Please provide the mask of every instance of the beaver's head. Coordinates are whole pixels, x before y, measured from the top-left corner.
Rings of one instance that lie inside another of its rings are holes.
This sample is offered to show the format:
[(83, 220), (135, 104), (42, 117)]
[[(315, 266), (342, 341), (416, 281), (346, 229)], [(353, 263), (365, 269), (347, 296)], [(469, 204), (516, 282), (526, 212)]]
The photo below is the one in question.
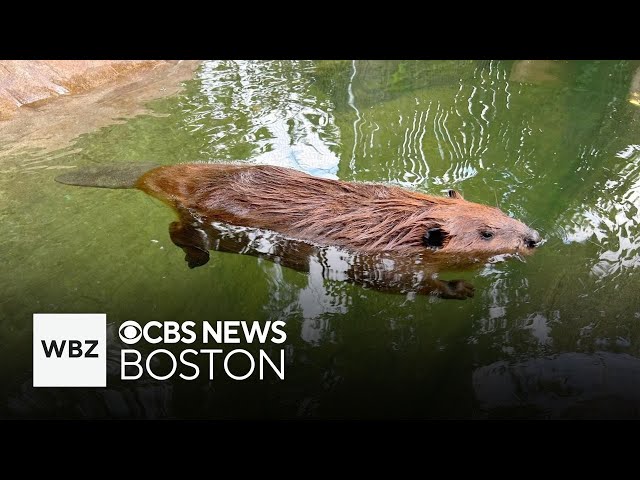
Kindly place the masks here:
[(449, 198), (435, 204), (430, 210), (430, 219), (422, 238), (423, 245), (433, 250), (440, 250), (452, 254), (463, 254), (494, 255), (509, 253), (529, 254), (541, 243), (541, 237), (538, 232), (519, 221), (506, 215), (500, 209), (467, 201), (457, 192), (449, 189), (448, 194)]

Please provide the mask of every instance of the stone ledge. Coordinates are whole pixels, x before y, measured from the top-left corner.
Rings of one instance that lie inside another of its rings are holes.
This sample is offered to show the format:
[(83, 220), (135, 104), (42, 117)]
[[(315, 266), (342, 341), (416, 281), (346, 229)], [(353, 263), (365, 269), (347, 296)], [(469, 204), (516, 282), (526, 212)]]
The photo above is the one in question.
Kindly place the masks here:
[(2, 60), (0, 64), (0, 120), (5, 120), (14, 116), (22, 106), (45, 101), (63, 95), (81, 93), (117, 80), (122, 80), (133, 76), (137, 73), (147, 71), (176, 61), (149, 60)]

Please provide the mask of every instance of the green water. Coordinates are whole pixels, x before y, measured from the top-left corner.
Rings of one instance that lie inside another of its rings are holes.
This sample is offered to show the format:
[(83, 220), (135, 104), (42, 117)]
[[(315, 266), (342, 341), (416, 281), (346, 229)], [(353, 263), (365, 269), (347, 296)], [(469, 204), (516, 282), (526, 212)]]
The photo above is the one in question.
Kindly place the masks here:
[[(152, 102), (153, 115), (142, 115), (79, 137), (68, 149), (53, 152), (31, 151), (0, 157), (0, 255), (3, 265), (0, 280), (0, 414), (4, 417), (223, 418), (497, 418), (640, 418), (640, 107), (628, 101), (639, 63), (625, 61), (533, 63), (502, 61), (355, 61), (255, 62), (205, 61), (179, 95)], [(276, 164), (331, 178), (388, 182), (435, 194), (454, 187), (468, 200), (494, 205), (540, 231), (546, 242), (532, 257), (487, 265), (473, 271), (440, 274), (445, 279), (461, 278), (474, 284), (476, 297), (462, 301), (383, 293), (323, 277), (321, 272), (300, 273), (254, 257), (212, 251), (208, 265), (191, 270), (185, 266), (183, 252), (171, 243), (167, 228), (175, 214), (157, 201), (137, 191), (82, 188), (58, 184), (53, 179), (67, 167), (116, 162), (154, 162), (166, 164), (211, 159)], [(236, 382), (222, 376), (216, 379), (118, 382), (118, 364), (110, 356), (108, 389), (34, 389), (31, 385), (31, 333), (33, 312), (106, 312), (111, 332), (123, 321), (282, 320), (286, 322), (286, 378)]]

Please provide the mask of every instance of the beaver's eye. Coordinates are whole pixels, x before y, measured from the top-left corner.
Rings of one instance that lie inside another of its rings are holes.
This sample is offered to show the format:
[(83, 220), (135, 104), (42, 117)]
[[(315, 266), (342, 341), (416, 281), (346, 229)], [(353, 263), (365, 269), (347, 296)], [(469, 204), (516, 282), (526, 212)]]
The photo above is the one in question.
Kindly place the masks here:
[(493, 232), (489, 231), (482, 231), (481, 234), (482, 238), (487, 240), (493, 238), (494, 235)]

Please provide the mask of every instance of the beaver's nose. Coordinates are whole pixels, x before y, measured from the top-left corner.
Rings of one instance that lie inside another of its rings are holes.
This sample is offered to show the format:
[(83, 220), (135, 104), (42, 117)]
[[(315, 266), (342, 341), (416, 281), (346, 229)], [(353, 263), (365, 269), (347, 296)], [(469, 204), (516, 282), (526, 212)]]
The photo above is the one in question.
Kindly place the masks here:
[(532, 229), (525, 238), (524, 241), (525, 245), (529, 248), (535, 248), (539, 244), (541, 240), (541, 237), (538, 231)]

